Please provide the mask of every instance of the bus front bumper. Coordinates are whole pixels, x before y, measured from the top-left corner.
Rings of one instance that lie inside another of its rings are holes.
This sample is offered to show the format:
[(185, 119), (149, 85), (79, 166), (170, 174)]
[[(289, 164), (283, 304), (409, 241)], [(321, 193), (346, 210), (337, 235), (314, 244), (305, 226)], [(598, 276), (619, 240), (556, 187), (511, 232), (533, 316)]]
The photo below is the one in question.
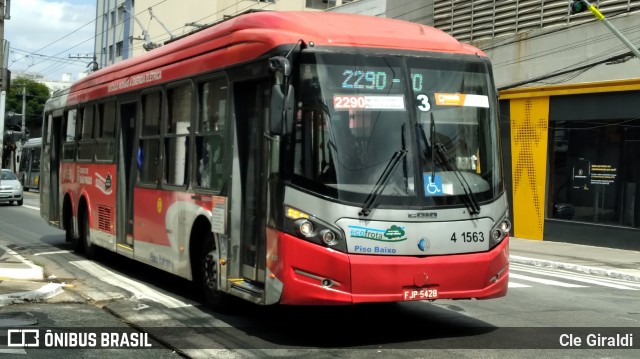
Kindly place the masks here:
[(276, 248), (278, 261), (268, 263), (270, 270), (282, 283), (281, 304), (302, 305), (343, 305), (372, 302), (397, 302), (409, 300), (463, 299), (486, 299), (506, 296), (508, 285), (509, 259), (509, 237), (504, 239), (490, 251), (478, 253), (420, 257), (347, 254), (313, 244), (284, 233), (278, 233), (273, 239), (277, 240)]

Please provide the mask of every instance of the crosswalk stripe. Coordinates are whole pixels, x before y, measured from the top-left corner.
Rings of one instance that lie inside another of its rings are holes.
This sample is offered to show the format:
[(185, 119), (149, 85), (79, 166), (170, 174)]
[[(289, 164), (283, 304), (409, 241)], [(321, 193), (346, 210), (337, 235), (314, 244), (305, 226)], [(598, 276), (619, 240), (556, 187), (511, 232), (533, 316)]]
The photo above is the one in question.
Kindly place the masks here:
[(582, 288), (586, 286), (561, 282), (553, 280), (538, 278), (509, 272), (509, 278), (521, 279), (527, 281), (550, 285), (563, 287), (570, 288)]
[(181, 301), (158, 291), (143, 283), (136, 281), (115, 273), (91, 261), (85, 260), (78, 261), (71, 261), (69, 263), (87, 272), (100, 280), (115, 286), (122, 288), (131, 292), (138, 298), (146, 298), (162, 304), (168, 308), (178, 308), (191, 307), (192, 305)]
[[(514, 270), (520, 272), (524, 272), (538, 274), (553, 277), (566, 279), (586, 283), (593, 284), (601, 286), (619, 289), (628, 290), (639, 290), (626, 285), (618, 284), (596, 279), (578, 276), (573, 275), (569, 274), (563, 274), (547, 272), (539, 271), (531, 269), (521, 268), (513, 268), (513, 267), (509, 270)], [(510, 272), (510, 276), (514, 275)]]
[(522, 284), (509, 281), (508, 286), (510, 288), (529, 288), (532, 286), (528, 285)]
[(25, 355), (27, 354), (25, 350), (21, 348), (10, 348), (6, 349), (0, 348), (0, 354), (10, 354)]
[(618, 278), (600, 276), (588, 273), (584, 273), (570, 272), (565, 270), (559, 269), (548, 268), (538, 267), (524, 264), (512, 263), (510, 265), (510, 270), (519, 270), (526, 269), (537, 273), (544, 274), (546, 273), (557, 274), (564, 276), (570, 276), (584, 278), (588, 278), (596, 280), (603, 282), (617, 284), (640, 289), (640, 282), (636, 282)]

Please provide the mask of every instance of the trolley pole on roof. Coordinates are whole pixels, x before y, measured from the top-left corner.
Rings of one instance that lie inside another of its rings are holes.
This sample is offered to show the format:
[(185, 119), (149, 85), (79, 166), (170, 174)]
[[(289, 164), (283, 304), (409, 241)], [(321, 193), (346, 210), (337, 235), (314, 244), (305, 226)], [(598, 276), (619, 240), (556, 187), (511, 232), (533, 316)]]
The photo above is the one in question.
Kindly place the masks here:
[(637, 47), (632, 44), (622, 33), (615, 28), (595, 6), (591, 4), (586, 0), (573, 0), (570, 6), (570, 14), (576, 14), (588, 10), (595, 16), (597, 20), (602, 21), (607, 28), (623, 42), (633, 53), (636, 57), (640, 59), (640, 52)]

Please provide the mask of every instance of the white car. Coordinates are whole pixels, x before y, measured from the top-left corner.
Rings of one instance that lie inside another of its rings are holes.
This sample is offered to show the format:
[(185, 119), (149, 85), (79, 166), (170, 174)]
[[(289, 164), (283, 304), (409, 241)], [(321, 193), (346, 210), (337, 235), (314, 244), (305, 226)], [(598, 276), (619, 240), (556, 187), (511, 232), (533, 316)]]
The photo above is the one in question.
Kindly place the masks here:
[(0, 170), (0, 203), (8, 203), (13, 204), (15, 201), (19, 206), (23, 205), (23, 187), (22, 185), (12, 170), (5, 169)]

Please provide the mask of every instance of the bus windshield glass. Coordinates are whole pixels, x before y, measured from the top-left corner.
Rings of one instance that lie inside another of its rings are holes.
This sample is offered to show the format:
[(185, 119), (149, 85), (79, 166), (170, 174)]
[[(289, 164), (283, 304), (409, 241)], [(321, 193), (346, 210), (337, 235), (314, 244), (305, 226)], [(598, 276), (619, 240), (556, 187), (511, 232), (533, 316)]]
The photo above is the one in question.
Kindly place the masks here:
[(376, 202), (378, 206), (398, 206), (415, 205), (428, 206), (457, 205), (494, 199), (502, 190), (495, 96), (487, 62), (457, 58), (349, 55), (306, 53), (302, 57), (299, 73), (298, 106), (294, 126), (293, 183), (345, 202), (360, 204), (378, 185), (380, 195)]

